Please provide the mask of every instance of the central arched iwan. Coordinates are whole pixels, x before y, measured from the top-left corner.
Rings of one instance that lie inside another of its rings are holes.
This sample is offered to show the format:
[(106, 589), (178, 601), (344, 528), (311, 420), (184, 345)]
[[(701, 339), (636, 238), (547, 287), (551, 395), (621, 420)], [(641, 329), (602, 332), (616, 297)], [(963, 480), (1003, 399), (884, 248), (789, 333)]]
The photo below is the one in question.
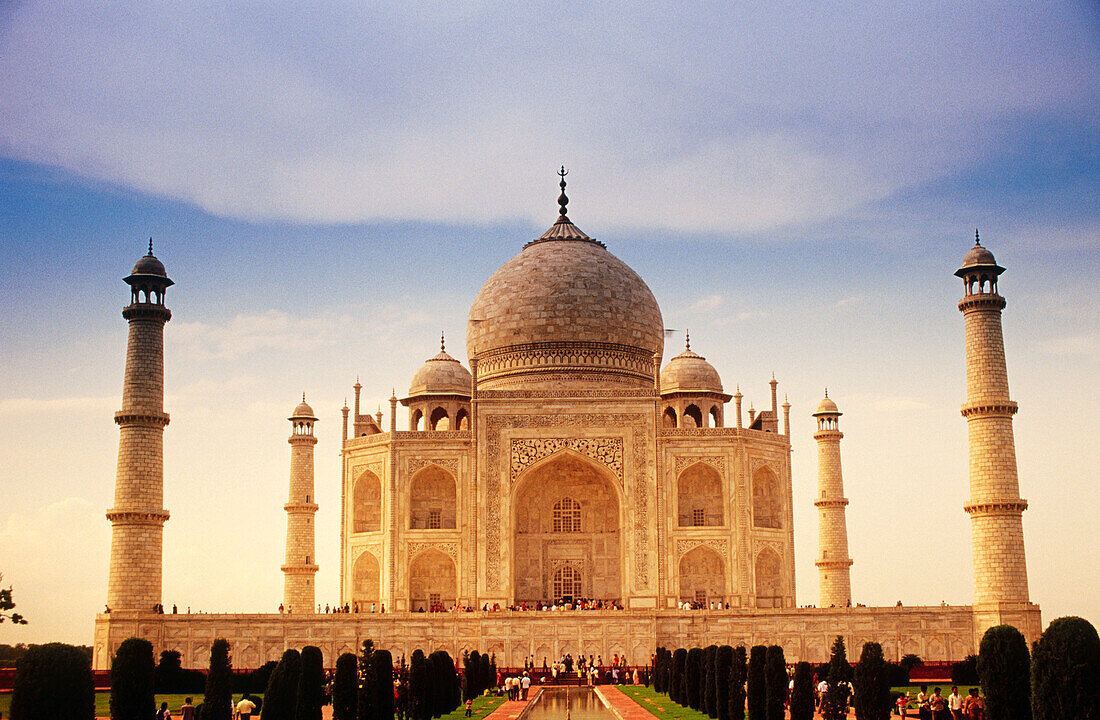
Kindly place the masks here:
[(529, 469), (520, 478), (512, 504), (515, 521), (512, 548), (513, 594), (516, 602), (555, 601), (555, 592), (567, 587), (575, 597), (604, 600), (622, 600), (623, 555), (620, 522), (620, 497), (614, 482), (604, 469), (577, 455), (565, 452)]

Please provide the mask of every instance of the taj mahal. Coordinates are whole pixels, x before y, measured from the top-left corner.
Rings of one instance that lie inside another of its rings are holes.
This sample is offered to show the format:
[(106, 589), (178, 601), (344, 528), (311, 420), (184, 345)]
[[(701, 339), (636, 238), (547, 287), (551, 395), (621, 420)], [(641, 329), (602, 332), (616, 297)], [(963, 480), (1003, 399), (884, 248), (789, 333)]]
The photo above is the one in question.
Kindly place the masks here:
[[(563, 168), (558, 219), (486, 280), (469, 310), (465, 362), (448, 354), (446, 344), (411, 375), (408, 392), (390, 398), (388, 415), (362, 413), (357, 379), (352, 407), (342, 407), (340, 527), (315, 527), (314, 449), (319, 418), (304, 396), (290, 414), (290, 466), (282, 614), (161, 614), (163, 508), (164, 332), (171, 315), (165, 297), (173, 282), (150, 248), (125, 279), (132, 292), (123, 314), (129, 325), (115, 494), (107, 607), (95, 620), (94, 667), (107, 668), (120, 642), (133, 635), (150, 639), (156, 650), (180, 650), (185, 667), (205, 666), (213, 638), (229, 639), (236, 668), (252, 668), (306, 644), (321, 647), (327, 666), (368, 639), (396, 656), (421, 648), (495, 653), (500, 666), (518, 666), (526, 659), (585, 653), (646, 663), (657, 646), (779, 644), (789, 660), (825, 661), (832, 638), (844, 634), (851, 649), (869, 640), (880, 642), (890, 661), (912, 652), (927, 660), (956, 660), (974, 652), (985, 628), (1009, 622), (1032, 641), (1041, 632), (1040, 608), (1029, 600), (1015, 450), (1001, 323), (1000, 265), (977, 238), (955, 274), (961, 283), (968, 388), (962, 411), (969, 433), (970, 499), (963, 509), (971, 519), (975, 593), (973, 606), (853, 607), (841, 456), (842, 398), (823, 397), (815, 409), (818, 483), (814, 498), (792, 496), (791, 444), (810, 448), (810, 438), (791, 438), (790, 406), (770, 377), (770, 408), (744, 408), (739, 386), (731, 394), (699, 343), (667, 348), (661, 310), (643, 279), (569, 218)], [(814, 504), (818, 515), (818, 598), (795, 600), (794, 503)], [(350, 613), (316, 613), (316, 541), (340, 542), (340, 598)]]

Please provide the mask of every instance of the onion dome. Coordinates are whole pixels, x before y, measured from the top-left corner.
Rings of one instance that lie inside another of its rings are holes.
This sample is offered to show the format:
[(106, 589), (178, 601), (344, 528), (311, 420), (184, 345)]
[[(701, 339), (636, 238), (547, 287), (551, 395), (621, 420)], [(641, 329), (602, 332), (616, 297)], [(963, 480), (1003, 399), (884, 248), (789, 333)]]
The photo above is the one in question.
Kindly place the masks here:
[(152, 241), (150, 237), (147, 254), (138, 259), (133, 267), (130, 275), (123, 280), (133, 287), (141, 287), (145, 289), (157, 289), (161, 291), (175, 283), (167, 277), (165, 266), (153, 254)]
[(417, 370), (412, 379), (408, 397), (427, 395), (455, 395), (470, 398), (472, 387), (472, 375), (460, 362), (445, 352), (445, 343), (441, 340), (441, 350), (437, 355), (429, 359)]
[(302, 400), (294, 409), (291, 416), (287, 419), (291, 420), (302, 419), (317, 420), (313, 409), (305, 400), (305, 395), (303, 392)]
[(959, 277), (964, 277), (975, 272), (984, 270), (995, 277), (1005, 270), (998, 265), (992, 252), (980, 244), (980, 238), (976, 229), (975, 234), (975, 245), (966, 253), (961, 267), (954, 274)]
[(640, 388), (653, 388), (653, 356), (663, 352), (663, 320), (654, 296), (643, 280), (628, 266), (575, 226), (566, 215), (564, 168), (561, 173), (560, 216), (553, 226), (500, 268), (483, 285), (471, 306), (467, 327), (467, 350), (477, 364), (479, 389), (516, 389), (543, 386), (616, 384)]
[(835, 402), (829, 398), (828, 399), (827, 390), (824, 399), (819, 404), (812, 416), (831, 415), (841, 415), (841, 414)]
[(693, 352), (690, 348), (690, 340), (688, 336), (684, 352), (672, 359), (661, 372), (660, 381), (662, 394), (677, 393), (724, 393), (719, 374), (705, 358)]

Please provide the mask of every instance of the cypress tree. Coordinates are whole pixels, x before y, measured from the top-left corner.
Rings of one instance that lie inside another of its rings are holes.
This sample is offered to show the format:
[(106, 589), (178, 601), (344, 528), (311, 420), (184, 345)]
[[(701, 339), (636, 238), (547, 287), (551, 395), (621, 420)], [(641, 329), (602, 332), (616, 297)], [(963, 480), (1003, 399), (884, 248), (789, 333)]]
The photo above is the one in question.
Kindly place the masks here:
[(747, 680), (747, 704), (749, 720), (766, 720), (767, 707), (766, 700), (766, 677), (765, 670), (767, 647), (762, 645), (752, 646), (750, 651)]
[(410, 660), (409, 691), (410, 696), (409, 711), (412, 720), (429, 720), (431, 713), (429, 690), (430, 680), (428, 662), (422, 650), (418, 648), (413, 653)]
[(730, 683), (729, 679), (734, 650), (730, 645), (722, 645), (717, 648), (715, 663), (717, 716), (719, 720), (730, 720), (729, 706), (730, 690)]
[(479, 694), (495, 686), (495, 673), (492, 662), (488, 653), (481, 655), (479, 667)]
[[(232, 712), (232, 668), (230, 654), (230, 646), (227, 640), (219, 637), (212, 642), (209, 667), (206, 679), (203, 703), (204, 707), (204, 720), (230, 720)], [(293, 713), (293, 705), (288, 712)], [(292, 715), (287, 715), (287, 720), (291, 719)]]
[(321, 720), (321, 708), (324, 701), (324, 689), (325, 681), (322, 650), (314, 646), (305, 646), (301, 652), (301, 668), (297, 693), (297, 702), (295, 716), (295, 720)]
[(685, 696), (685, 683), (684, 678), (687, 660), (687, 650), (683, 648), (679, 648), (673, 653), (669, 683), (669, 693), (670, 699), (683, 706), (687, 704)]
[(815, 708), (814, 691), (814, 672), (813, 667), (810, 663), (803, 661), (796, 664), (791, 695), (789, 700), (790, 720), (813, 720)]
[(862, 648), (859, 664), (855, 671), (854, 690), (854, 707), (857, 720), (888, 720), (893, 706), (889, 672), (880, 643), (866, 642)]
[(1009, 625), (998, 625), (987, 630), (980, 643), (978, 663), (978, 671), (985, 696), (987, 716), (992, 719), (1005, 720), (1032, 720), (1030, 696), (1030, 657), (1025, 639), (1017, 629)]
[(747, 654), (746, 649), (743, 645), (735, 647), (731, 664), (729, 680), (729, 714), (730, 720), (745, 720), (746, 711)]
[(659, 693), (663, 693), (660, 674), (663, 663), (664, 646), (658, 646), (655, 653), (652, 671), (653, 679), (653, 687), (655, 692)]
[(1035, 720), (1092, 720), (1100, 718), (1100, 639), (1094, 626), (1083, 618), (1070, 616), (1057, 619), (1050, 624), (1033, 647), (1032, 666), (1032, 700)]
[(357, 716), (358, 720), (375, 720), (375, 702), (377, 695), (377, 685), (373, 662), (373, 657), (375, 653), (373, 641), (368, 639), (363, 641), (358, 659), (358, 699)]
[(439, 649), (428, 655), (429, 683), (429, 702), (432, 717), (439, 717), (449, 712), (448, 703), (449, 687), (447, 662), (444, 658), (445, 653)]
[(49, 643), (30, 647), (18, 662), (11, 699), (10, 716), (13, 720), (55, 720), (62, 718), (77, 720), (93, 720), (95, 713), (95, 701), (94, 682), (90, 659), (80, 648), (61, 643)]
[[(299, 680), (301, 672), (301, 655), (297, 650), (288, 649), (283, 654), (278, 664), (270, 676), (264, 696), (263, 720), (293, 720), (296, 711)], [(210, 720), (208, 713), (217, 709), (211, 704), (211, 698), (208, 694), (204, 702), (203, 720)], [(228, 713), (229, 703), (228, 698), (224, 703), (218, 702), (217, 708), (224, 705)]]
[(703, 701), (703, 708), (709, 717), (718, 718), (717, 695), (717, 671), (716, 660), (718, 647), (712, 644), (704, 650), (704, 665), (703, 680), (704, 684)]
[(699, 712), (701, 699), (700, 695), (703, 657), (704, 653), (701, 648), (696, 647), (689, 650), (687, 655), (684, 680), (686, 701), (685, 705)]
[(788, 680), (783, 649), (777, 645), (771, 645), (766, 649), (765, 664), (765, 694), (766, 716), (767, 720), (784, 720), (784, 716), (788, 687)]
[(470, 652), (464, 667), (464, 699), (471, 699), (480, 696), (484, 689), (481, 685), (480, 680), (480, 663), (481, 654), (476, 650)]
[(851, 679), (852, 669), (846, 658), (846, 651), (843, 637), (838, 635), (834, 641), (827, 673), (828, 690), (822, 702), (821, 712), (825, 720), (843, 720), (846, 716), (849, 697), (849, 689), (846, 683)]
[(375, 685), (374, 720), (393, 720), (395, 710), (394, 706), (393, 677), (394, 671), (392, 655), (388, 650), (378, 650), (373, 653), (371, 660)]
[(156, 713), (154, 681), (153, 649), (150, 641), (132, 636), (121, 643), (112, 661), (110, 672), (110, 707), (111, 717), (115, 720), (146, 720)]
[(358, 702), (358, 684), (357, 657), (351, 653), (344, 653), (337, 659), (333, 687), (332, 699), (333, 711), (333, 720), (356, 720)]

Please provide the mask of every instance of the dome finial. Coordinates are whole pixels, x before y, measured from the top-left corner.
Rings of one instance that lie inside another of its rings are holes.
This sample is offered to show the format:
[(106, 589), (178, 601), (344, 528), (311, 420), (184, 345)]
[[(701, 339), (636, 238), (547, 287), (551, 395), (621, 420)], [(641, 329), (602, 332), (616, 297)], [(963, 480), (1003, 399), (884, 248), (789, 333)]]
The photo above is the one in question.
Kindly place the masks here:
[(824, 393), (825, 398), (828, 398), (828, 390), (826, 386)]
[(306, 402), (306, 394), (303, 390), (302, 397), (302, 401), (303, 403)]
[(149, 256), (153, 256), (153, 240), (151, 236), (149, 239), (148, 247), (148, 251), (147, 255)]
[(685, 330), (685, 342), (686, 350), (690, 350), (690, 334), (689, 330)]
[(564, 218), (567, 214), (567, 205), (569, 200), (565, 193), (566, 184), (565, 177), (568, 173), (562, 164), (560, 171), (557, 173), (561, 179), (560, 183), (561, 193), (558, 199), (560, 216)]
[(975, 244), (976, 246), (980, 246), (980, 239), (978, 230), (976, 227), (975, 232)]
[(441, 333), (441, 352), (445, 352), (445, 334), (442, 330)]

